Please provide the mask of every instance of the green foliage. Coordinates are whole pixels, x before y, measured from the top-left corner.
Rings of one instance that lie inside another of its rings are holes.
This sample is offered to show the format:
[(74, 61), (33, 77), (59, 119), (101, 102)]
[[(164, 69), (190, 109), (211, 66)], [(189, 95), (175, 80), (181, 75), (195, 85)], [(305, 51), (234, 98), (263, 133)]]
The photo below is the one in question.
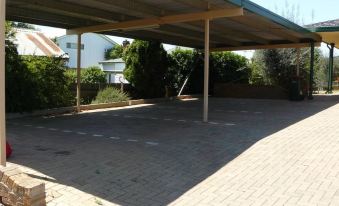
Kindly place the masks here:
[(123, 101), (127, 101), (129, 98), (127, 94), (115, 88), (111, 87), (108, 87), (98, 92), (96, 99), (92, 102), (93, 104), (106, 103), (119, 102)]
[(140, 98), (141, 97), (146, 98), (163, 97), (165, 93), (165, 76), (168, 69), (168, 61), (167, 54), (163, 47), (161, 43), (152, 41), (148, 42), (147, 41), (135, 40), (128, 48), (125, 52), (124, 59), (126, 63), (126, 68), (124, 71), (124, 75), (126, 78), (136, 90)]
[(166, 78), (169, 89), (173, 90), (177, 93), (180, 89), (184, 81), (194, 68), (195, 56), (195, 54), (193, 50), (182, 49), (178, 46), (173, 52), (169, 54), (169, 66), (168, 71), (166, 75)]
[[(255, 50), (250, 66), (251, 70), (250, 83), (255, 84), (273, 85), (282, 87), (288, 90), (290, 83), (292, 77), (296, 76), (297, 54), (297, 49), (271, 49), (267, 50)], [(308, 80), (309, 76), (310, 60), (310, 48), (304, 48), (300, 50), (300, 74), (299, 76), (303, 78), (303, 82), (305, 85)], [(320, 49), (316, 48), (315, 50), (314, 81), (315, 86), (319, 87), (324, 78), (324, 63)], [(302, 24), (302, 19), (300, 16), (299, 7), (286, 1), (284, 7), (280, 10), (281, 15), (289, 20), (298, 24)], [(276, 8), (278, 14), (278, 8)]]
[(67, 78), (70, 84), (71, 83), (76, 83), (77, 77), (76, 69), (66, 69), (65, 73), (64, 74)]
[(93, 66), (94, 67), (90, 67), (81, 71), (81, 82), (84, 83), (93, 84), (106, 83), (106, 75), (99, 67)]
[(21, 22), (11, 22), (11, 26), (16, 28), (29, 29), (34, 30), (36, 29), (33, 25)]
[[(170, 63), (169, 71), (167, 77), (170, 88), (174, 89), (176, 93), (179, 91), (185, 80), (189, 76), (190, 76), (184, 91), (188, 93), (201, 93), (203, 88), (204, 74), (204, 55), (196, 50), (186, 50), (177, 48), (169, 55)], [(228, 82), (243, 83), (243, 82), (247, 83), (249, 76), (249, 71), (246, 58), (231, 52), (220, 52), (216, 53), (212, 53), (210, 56), (210, 88), (213, 88), (213, 84), (219, 82), (223, 83)]]
[(40, 109), (72, 105), (74, 99), (70, 93), (68, 87), (67, 77), (64, 76), (65, 69), (61, 58), (37, 57), (30, 56), (28, 57), (22, 57), (18, 55), (16, 47), (11, 41), (15, 34), (13, 30), (10, 22), (6, 22), (6, 41), (5, 45), (6, 53), (6, 64), (5, 68), (6, 76), (6, 112), (20, 112), (31, 111), (35, 109)]
[(230, 82), (235, 83), (248, 83), (249, 79), (249, 71), (247, 59), (244, 57), (236, 54), (232, 52), (215, 52), (217, 53), (212, 53), (210, 57), (211, 79), (212, 82), (219, 82), (226, 83)]
[(27, 56), (22, 58), (24, 63), (28, 69), (31, 73), (31, 77), (34, 78), (34, 82), (36, 83), (37, 89), (35, 92), (35, 96), (39, 99), (39, 106), (36, 108), (48, 108), (57, 107), (68, 106), (72, 104), (74, 99), (69, 89), (69, 82), (67, 78), (64, 74), (66, 70), (63, 59), (55, 57), (56, 58), (47, 57)]
[(17, 52), (16, 46), (10, 41), (13, 37), (15, 33), (12, 29), (10, 22), (6, 22), (6, 34), (5, 51), (6, 53), (5, 58), (6, 66), (5, 64), (6, 86), (6, 110), (9, 112), (17, 112), (30, 111), (37, 107), (38, 99), (35, 95), (37, 89), (37, 83), (32, 77), (32, 73), (27, 68), (20, 57)]
[(113, 59), (122, 58), (123, 56), (124, 49), (122, 45), (116, 45), (110, 49), (108, 49), (105, 53), (105, 59)]
[[(289, 88), (291, 77), (296, 76), (297, 54), (297, 49), (270, 49), (268, 50), (259, 50), (255, 51), (252, 59), (251, 68), (251, 73), (250, 82), (253, 84), (258, 84), (273, 85), (282, 87), (287, 89)], [(304, 48), (300, 50), (300, 76), (304, 78), (306, 82), (309, 76), (310, 56), (310, 48)], [(322, 81), (321, 79), (323, 78), (320, 71), (323, 69), (324, 65), (323, 66), (322, 55), (320, 49), (315, 49), (315, 63), (314, 67), (315, 75), (315, 83), (317, 87), (317, 84)]]
[[(96, 66), (92, 66), (85, 69), (81, 69), (81, 83), (92, 84), (101, 84), (106, 83), (106, 74), (100, 68)], [(65, 73), (71, 83), (76, 83), (77, 76), (76, 69), (67, 69)]]

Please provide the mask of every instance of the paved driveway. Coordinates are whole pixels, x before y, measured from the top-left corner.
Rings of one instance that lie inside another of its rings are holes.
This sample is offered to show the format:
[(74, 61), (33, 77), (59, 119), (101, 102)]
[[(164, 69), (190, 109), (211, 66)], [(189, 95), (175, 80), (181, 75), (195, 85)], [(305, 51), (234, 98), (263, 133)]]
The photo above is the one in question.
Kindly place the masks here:
[(56, 117), (42, 117), (18, 119), (8, 121), (8, 138), (14, 148), (14, 156), (9, 160), (11, 164), (21, 165), (27, 173), (34, 177), (46, 182), (48, 205), (222, 205), (339, 205), (339, 96), (318, 96), (315, 101), (293, 102), (274, 100), (223, 99), (212, 98), (210, 102), (210, 123), (202, 123), (202, 102), (198, 100), (166, 103), (84, 113), (80, 115), (68, 115)]

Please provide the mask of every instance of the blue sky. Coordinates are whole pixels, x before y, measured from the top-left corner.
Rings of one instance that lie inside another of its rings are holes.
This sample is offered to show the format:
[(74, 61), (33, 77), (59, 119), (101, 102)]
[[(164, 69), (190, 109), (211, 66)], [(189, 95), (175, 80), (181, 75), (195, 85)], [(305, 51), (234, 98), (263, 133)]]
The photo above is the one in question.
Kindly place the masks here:
[[(251, 0), (254, 2), (280, 15), (285, 11), (291, 10), (293, 6), (295, 10), (295, 14), (299, 13), (297, 18), (299, 23), (308, 24), (335, 19), (339, 19), (339, 0)], [(41, 31), (45, 33), (50, 37), (60, 36), (65, 34), (65, 30), (61, 29), (57, 29), (48, 27), (39, 27)], [(121, 42), (127, 38), (122, 38), (114, 37), (113, 39), (118, 43), (123, 43)], [(326, 56), (327, 50), (323, 44), (322, 49)], [(250, 56), (250, 53), (246, 52), (244, 56)], [(339, 55), (339, 51), (335, 51), (336, 55)], [(286, 1), (287, 2), (289, 10), (286, 7)], [(167, 48), (171, 48), (168, 45)]]
[[(305, 24), (309, 24), (328, 20), (339, 19), (339, 11), (338, 13), (339, 5), (339, 0), (288, 0), (287, 2), (290, 8), (294, 5), (297, 9), (299, 6), (300, 16), (304, 21)], [(281, 14), (282, 10), (286, 9), (286, 0), (251, 0), (254, 2), (276, 13)], [(314, 18), (312, 21), (312, 11), (314, 14)]]

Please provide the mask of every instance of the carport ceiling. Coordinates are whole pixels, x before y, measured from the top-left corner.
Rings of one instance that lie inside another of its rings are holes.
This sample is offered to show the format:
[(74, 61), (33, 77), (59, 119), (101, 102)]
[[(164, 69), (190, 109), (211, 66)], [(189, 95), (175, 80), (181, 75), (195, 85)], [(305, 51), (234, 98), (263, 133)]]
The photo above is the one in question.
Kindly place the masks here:
[[(6, 13), (8, 20), (25, 22), (29, 23), (56, 27), (68, 29), (74, 29), (84, 27), (136, 20), (153, 18), (183, 14), (192, 14), (212, 10), (230, 9), (243, 8), (243, 15), (220, 18), (213, 19), (210, 24), (210, 42), (211, 50), (229, 50), (263, 48), (284, 47), (285, 44), (291, 47), (295, 47), (304, 46), (313, 41), (320, 42), (322, 38), (317, 34), (313, 33), (300, 26), (293, 23), (247, 0), (57, 0), (7, 0)], [(196, 48), (204, 48), (204, 22), (200, 20), (186, 22), (177, 22), (146, 27), (142, 28), (126, 29), (119, 29), (107, 31), (99, 31), (103, 33), (118, 36), (148, 40), (160, 40), (161, 42), (178, 45)]]

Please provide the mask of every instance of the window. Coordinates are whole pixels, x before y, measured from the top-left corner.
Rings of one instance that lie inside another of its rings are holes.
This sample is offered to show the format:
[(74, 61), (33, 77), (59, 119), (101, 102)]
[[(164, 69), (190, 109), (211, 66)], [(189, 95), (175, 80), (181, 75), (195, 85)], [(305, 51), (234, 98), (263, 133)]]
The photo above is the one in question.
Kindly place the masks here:
[[(66, 43), (66, 47), (70, 49), (77, 49), (77, 44), (75, 43)], [(81, 50), (84, 50), (84, 44), (81, 44)]]

